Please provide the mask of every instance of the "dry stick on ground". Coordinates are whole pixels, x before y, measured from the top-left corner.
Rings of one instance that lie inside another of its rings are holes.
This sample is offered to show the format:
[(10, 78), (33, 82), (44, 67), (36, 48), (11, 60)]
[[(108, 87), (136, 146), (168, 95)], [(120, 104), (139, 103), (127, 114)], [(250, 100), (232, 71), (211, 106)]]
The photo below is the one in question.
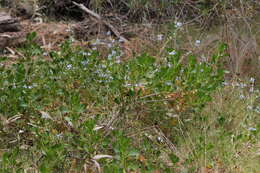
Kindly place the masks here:
[(3, 49), (8, 46), (12, 46), (18, 44), (23, 41), (24, 35), (21, 33), (23, 33), (21, 30), (22, 28), (19, 22), (16, 18), (11, 17), (8, 13), (3, 12), (2, 13), (0, 9), (0, 49)]
[(96, 19), (100, 21), (105, 25), (120, 39), (124, 42), (128, 42), (128, 40), (122, 36), (120, 35), (119, 31), (112, 26), (109, 22), (103, 19), (102, 18), (100, 15), (94, 12), (87, 8), (82, 4), (79, 4), (73, 1), (73, 5), (74, 4), (80, 8), (82, 10), (96, 18)]
[(16, 18), (12, 18), (9, 14), (1, 12), (0, 13), (0, 33), (9, 32), (17, 32), (21, 30), (21, 28), (20, 24)]
[[(106, 125), (105, 127), (105, 131), (104, 135), (105, 137), (109, 135), (111, 133), (111, 129), (114, 129), (110, 127), (113, 127), (119, 120), (121, 115), (122, 118), (123, 116), (124, 108), (120, 108), (120, 110), (117, 110), (115, 113), (113, 110), (113, 114), (110, 120)], [(122, 104), (121, 106), (123, 107)]]

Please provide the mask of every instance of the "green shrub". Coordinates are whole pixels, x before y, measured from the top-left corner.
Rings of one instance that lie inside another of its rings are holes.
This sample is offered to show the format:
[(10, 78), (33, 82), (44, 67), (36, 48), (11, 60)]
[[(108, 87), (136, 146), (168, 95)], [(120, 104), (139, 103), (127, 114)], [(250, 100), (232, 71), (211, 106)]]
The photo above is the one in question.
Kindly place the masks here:
[[(169, 54), (158, 63), (155, 58), (145, 54), (128, 61), (121, 61), (114, 49), (108, 58), (99, 59), (97, 51), (86, 51), (79, 47), (73, 48), (68, 40), (62, 45), (60, 51), (54, 51), (49, 53), (50, 60), (44, 60), (44, 51), (32, 40), (37, 34), (33, 33), (28, 36), (27, 44), (21, 50), (26, 57), (8, 67), (0, 66), (1, 77), (0, 86), (0, 116), (4, 120), (1, 124), (1, 148), (7, 150), (3, 155), (1, 171), (19, 171), (26, 167), (38, 169), (42, 172), (50, 172), (60, 170), (65, 171), (69, 168), (80, 170), (87, 163), (93, 162), (93, 157), (100, 153), (114, 156), (112, 160), (107, 158), (102, 161), (102, 165), (107, 172), (111, 171), (120, 172), (139, 168), (146, 169), (138, 159), (141, 148), (133, 144), (129, 137), (125, 136), (128, 120), (134, 117), (129, 116), (141, 107), (148, 116), (144, 120), (143, 124), (147, 123), (163, 125), (164, 120), (167, 120), (167, 111), (174, 108), (179, 114), (188, 110), (199, 111), (211, 98), (211, 93), (222, 85), (224, 72), (222, 68), (221, 62), (226, 46), (223, 44), (209, 62), (198, 62), (194, 56), (189, 55), (187, 62), (183, 61), (184, 56), (179, 51), (168, 49)], [(112, 120), (115, 115), (117, 124), (116, 129), (112, 130), (108, 127), (98, 131), (94, 130), (98, 122)], [(158, 168), (157, 163), (149, 162), (149, 169)], [(174, 163), (179, 159), (170, 155)], [(31, 58), (37, 56), (36, 61)], [(10, 140), (15, 142), (9, 144)], [(77, 163), (75, 167), (73, 161)]]

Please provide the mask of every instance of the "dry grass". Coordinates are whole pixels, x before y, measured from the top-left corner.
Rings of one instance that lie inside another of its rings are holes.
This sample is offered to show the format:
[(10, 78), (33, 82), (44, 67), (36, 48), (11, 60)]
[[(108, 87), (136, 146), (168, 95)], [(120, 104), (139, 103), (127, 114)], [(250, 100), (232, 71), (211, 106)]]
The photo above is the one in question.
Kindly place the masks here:
[[(193, 157), (194, 159), (192, 163), (188, 167), (197, 167), (197, 172), (204, 173), (211, 173), (215, 172), (220, 173), (232, 172), (233, 173), (252, 172), (257, 173), (260, 168), (258, 164), (259, 162), (259, 132), (254, 133), (254, 131), (249, 131), (250, 127), (257, 127), (257, 122), (259, 122), (259, 113), (249, 110), (249, 106), (254, 103), (259, 94), (258, 91), (251, 95), (248, 91), (248, 89), (242, 89), (239, 87), (234, 87), (230, 85), (216, 92), (213, 98), (214, 101), (208, 104), (202, 112), (200, 116), (205, 118), (204, 123), (200, 123), (182, 132), (185, 134), (186, 138), (182, 144), (178, 149), (186, 158)], [(201, 149), (199, 146), (203, 144), (204, 142), (205, 148)], [(241, 98), (242, 95), (246, 97)]]
[(223, 40), (227, 43), (229, 47), (230, 61), (229, 67), (232, 72), (237, 75), (250, 75), (253, 71), (257, 69), (257, 67), (259, 64), (257, 54), (257, 45), (256, 34), (258, 34), (252, 31), (253, 27), (257, 27), (251, 22), (256, 22), (254, 21), (250, 21), (246, 19), (242, 20), (241, 19), (241, 18), (236, 16), (232, 14), (227, 14), (227, 23), (225, 24), (224, 31)]

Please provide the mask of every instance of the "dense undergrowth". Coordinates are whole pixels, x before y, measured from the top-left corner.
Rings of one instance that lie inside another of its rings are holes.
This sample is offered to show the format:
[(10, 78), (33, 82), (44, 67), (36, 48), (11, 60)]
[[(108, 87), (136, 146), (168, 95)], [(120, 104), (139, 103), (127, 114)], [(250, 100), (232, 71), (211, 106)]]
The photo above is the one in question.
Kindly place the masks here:
[[(72, 47), (69, 40), (62, 44), (59, 51), (53, 51), (48, 54), (51, 59), (44, 59), (45, 53), (33, 40), (35, 33), (31, 33), (24, 47), (20, 50), (25, 56), (10, 66), (0, 66), (1, 77), (0, 86), (0, 115), (1, 119), (0, 130), (0, 156), (0, 172), (82, 172), (195, 172), (209, 171), (230, 172), (254, 172), (258, 171), (257, 159), (259, 159), (259, 122), (259, 91), (253, 88), (254, 78), (246, 84), (237, 82), (228, 84), (223, 83), (225, 71), (222, 64), (226, 48), (226, 44), (221, 44), (209, 61), (202, 62), (190, 53), (167, 48), (168, 54), (159, 60), (145, 54), (127, 61), (122, 61), (120, 57), (122, 53), (116, 48), (111, 48), (111, 52), (107, 58), (98, 58), (99, 54), (96, 50), (85, 50), (79, 47)], [(1, 61), (5, 61), (4, 56)]]
[[(152, 20), (161, 23), (168, 19), (175, 19), (177, 18), (186, 21), (191, 19), (203, 25), (207, 26), (221, 22), (225, 18), (227, 13), (237, 13), (237, 15), (242, 15), (247, 17), (251, 17), (255, 15), (256, 11), (255, 9), (259, 8), (259, 2), (251, 0), (247, 1), (231, 0), (225, 0), (221, 1), (215, 0), (196, 0), (192, 1), (186, 0), (166, 0), (162, 1), (146, 0), (80, 0), (76, 0), (73, 2), (82, 3), (87, 7), (101, 14), (112, 14), (110, 13), (119, 14), (125, 16), (122, 20), (125, 20), (125, 17), (127, 17), (127, 22), (146, 22)], [(49, 16), (53, 16), (59, 18), (74, 18), (81, 19), (84, 15), (72, 2), (72, 0), (55, 1), (51, 0), (38, 0), (39, 5), (44, 13)]]
[[(186, 173), (209, 173), (213, 172), (226, 173), (257, 173), (260, 169), (259, 165), (260, 157), (260, 117), (259, 86), (256, 87), (259, 61), (255, 55), (254, 36), (258, 34), (250, 23), (259, 8), (257, 1), (243, 1), (233, 0), (189, 1), (181, 0), (177, 1), (109, 0), (100, 0), (88, 1), (74, 0), (105, 16), (110, 13), (127, 16), (127, 22), (140, 21), (145, 23), (150, 20), (164, 22), (160, 19), (171, 20), (165, 26), (169, 27), (164, 36), (159, 32), (158, 48), (125, 60), (121, 47), (116, 44), (107, 48), (108, 57), (96, 50), (73, 46), (72, 40), (65, 41), (58, 50), (48, 52), (35, 42), (36, 33), (29, 34), (26, 43), (16, 51), (23, 56), (11, 63), (8, 57), (0, 57), (0, 172), (6, 173), (11, 172), (78, 172), (137, 173), (141, 172), (162, 173), (167, 172)], [(226, 30), (222, 39), (223, 43), (218, 39), (211, 48), (208, 54), (207, 50), (197, 51), (200, 45), (204, 49), (210, 49), (205, 40), (197, 40), (195, 33), (191, 33), (193, 49), (176, 49), (186, 42), (185, 37), (179, 38), (184, 31), (185, 23), (199, 23), (202, 31), (204, 26), (212, 26), (217, 23), (224, 23)], [(84, 15), (70, 0), (58, 1), (38, 0), (40, 7), (39, 11), (48, 16), (67, 19), (74, 16), (78, 19), (83, 19)], [(239, 78), (243, 72), (242, 68), (248, 57), (252, 62), (247, 67), (246, 71), (254, 71), (254, 77), (244, 75), (243, 80)], [(155, 57), (148, 54), (152, 52), (158, 52)], [(5, 0), (2, 4), (7, 5), (11, 1)], [(246, 27), (246, 33), (239, 31)]]

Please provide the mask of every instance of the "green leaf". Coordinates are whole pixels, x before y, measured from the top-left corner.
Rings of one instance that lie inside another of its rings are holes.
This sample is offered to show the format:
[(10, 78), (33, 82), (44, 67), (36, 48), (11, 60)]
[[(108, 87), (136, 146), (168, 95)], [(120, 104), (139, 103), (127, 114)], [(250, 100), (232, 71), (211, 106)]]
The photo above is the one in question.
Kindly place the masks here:
[(27, 40), (31, 42), (32, 41), (34, 40), (32, 39), (35, 39), (37, 35), (37, 33), (35, 32), (30, 32), (32, 33), (28, 33), (26, 39), (27, 37)]
[(139, 65), (147, 66), (148, 68), (148, 66), (153, 64), (155, 62), (155, 58), (149, 56), (145, 54), (137, 58), (137, 61)]
[(129, 156), (138, 156), (140, 154), (138, 150), (133, 149), (133, 151), (132, 149), (129, 153)]
[(171, 158), (172, 163), (174, 163), (174, 164), (179, 162), (179, 157), (172, 153), (170, 155), (169, 153), (170, 160)]
[(45, 164), (44, 162), (40, 167), (40, 172), (43, 173), (48, 173), (48, 169), (46, 165)]
[(9, 159), (9, 154), (6, 152), (5, 152), (2, 157), (2, 159), (3, 163), (7, 163)]

